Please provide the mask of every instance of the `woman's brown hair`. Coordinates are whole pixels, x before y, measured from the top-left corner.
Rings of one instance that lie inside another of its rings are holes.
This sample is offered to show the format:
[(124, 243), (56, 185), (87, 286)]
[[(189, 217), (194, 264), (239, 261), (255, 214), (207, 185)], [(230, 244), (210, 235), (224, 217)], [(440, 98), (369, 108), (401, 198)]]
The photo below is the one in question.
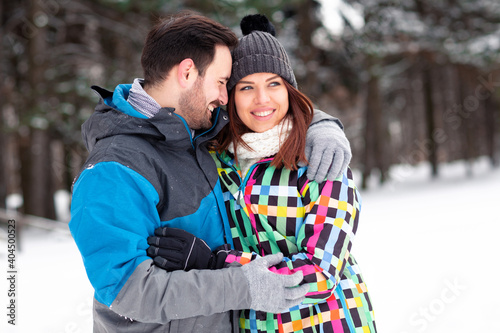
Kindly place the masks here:
[[(287, 138), (281, 146), (271, 165), (279, 168), (284, 167), (294, 171), (298, 168), (297, 164), (300, 162), (308, 163), (305, 153), (306, 132), (312, 120), (313, 114), (313, 107), (312, 103), (308, 97), (296, 89), (285, 80), (283, 80), (288, 92), (289, 108), (285, 118), (288, 118), (292, 123), (292, 128)], [(235, 148), (240, 144), (249, 148), (242, 139), (242, 135), (251, 131), (241, 120), (237, 114), (235, 102), (235, 87), (230, 91), (227, 109), (230, 121), (228, 125), (222, 130), (217, 137), (214, 149), (220, 153), (226, 150), (231, 142)], [(237, 156), (235, 151), (235, 159), (237, 162)]]

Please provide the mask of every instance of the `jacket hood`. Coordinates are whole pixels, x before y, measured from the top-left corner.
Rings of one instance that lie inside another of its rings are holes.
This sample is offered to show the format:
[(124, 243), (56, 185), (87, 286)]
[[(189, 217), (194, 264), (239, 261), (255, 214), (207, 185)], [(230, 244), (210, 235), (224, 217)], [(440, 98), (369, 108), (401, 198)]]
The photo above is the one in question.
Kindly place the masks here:
[(206, 139), (206, 132), (215, 132), (212, 137), (227, 123), (227, 116), (222, 120), (218, 122), (219, 113), (225, 113), (225, 111), (219, 109), (214, 117), (214, 125), (210, 130), (206, 131), (194, 139), (191, 138), (191, 131), (184, 119), (180, 116), (176, 115), (173, 108), (162, 108), (153, 118), (148, 118), (136, 110), (126, 101), (132, 84), (121, 84), (112, 92), (97, 86), (92, 86), (92, 89), (99, 95), (100, 99), (93, 114), (82, 126), (82, 137), (88, 151), (90, 152), (99, 140), (113, 136), (120, 135), (139, 135), (143, 137), (148, 137), (152, 140), (165, 141), (171, 146), (175, 146), (194, 145), (193, 141), (202, 136)]

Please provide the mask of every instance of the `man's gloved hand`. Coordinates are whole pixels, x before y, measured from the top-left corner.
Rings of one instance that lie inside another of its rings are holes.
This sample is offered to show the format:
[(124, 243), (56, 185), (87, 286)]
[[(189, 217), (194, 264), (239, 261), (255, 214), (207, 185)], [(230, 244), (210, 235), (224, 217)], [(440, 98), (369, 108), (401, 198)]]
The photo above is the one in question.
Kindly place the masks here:
[(304, 276), (301, 271), (291, 275), (282, 275), (269, 271), (268, 267), (275, 265), (281, 262), (283, 254), (279, 253), (258, 258), (241, 267), (245, 276), (248, 281), (251, 298), (251, 309), (274, 313), (279, 313), (299, 304), (304, 300), (305, 296), (309, 289), (307, 284), (298, 287)]
[(341, 128), (335, 121), (323, 120), (310, 126), (307, 132), (306, 139), (305, 155), (309, 162), (307, 174), (308, 179), (317, 181), (318, 183), (323, 182), (326, 178), (331, 181), (339, 177), (347, 168), (351, 159), (351, 151), (350, 144), (346, 137), (344, 132)]
[(201, 239), (196, 237), (190, 233), (181, 229), (166, 227), (161, 227), (155, 230), (155, 236), (149, 237), (147, 241), (150, 246), (147, 250), (147, 254), (151, 257), (156, 265), (168, 271), (183, 270), (187, 271), (191, 269), (203, 269), (212, 268), (216, 263), (216, 256), (212, 252), (208, 245)]

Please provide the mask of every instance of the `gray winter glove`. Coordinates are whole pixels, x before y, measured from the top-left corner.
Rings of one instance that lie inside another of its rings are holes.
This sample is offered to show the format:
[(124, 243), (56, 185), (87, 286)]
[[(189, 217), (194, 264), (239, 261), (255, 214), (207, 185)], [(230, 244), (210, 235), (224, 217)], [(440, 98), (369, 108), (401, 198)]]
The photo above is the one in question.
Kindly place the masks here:
[(311, 125), (307, 131), (306, 140), (305, 155), (309, 162), (307, 174), (308, 179), (317, 181), (318, 183), (323, 182), (326, 178), (331, 181), (339, 177), (347, 168), (352, 158), (350, 144), (346, 137), (344, 132), (336, 121), (329, 120), (324, 120)]
[(258, 258), (242, 267), (243, 272), (248, 281), (251, 298), (251, 309), (273, 313), (280, 313), (288, 309), (301, 303), (309, 289), (307, 284), (298, 287), (303, 278), (302, 272), (300, 271), (292, 275), (282, 275), (269, 271), (268, 267), (275, 265), (281, 262), (283, 257), (283, 253), (280, 253)]

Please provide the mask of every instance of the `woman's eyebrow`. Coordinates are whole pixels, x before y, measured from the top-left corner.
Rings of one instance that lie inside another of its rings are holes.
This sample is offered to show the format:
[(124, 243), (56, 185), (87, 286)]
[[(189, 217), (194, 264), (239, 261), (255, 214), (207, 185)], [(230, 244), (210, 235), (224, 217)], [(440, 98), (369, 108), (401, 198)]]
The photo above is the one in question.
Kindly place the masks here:
[(241, 81), (237, 82), (237, 84), (252, 84), (255, 82), (251, 81)]
[(267, 79), (266, 82), (269, 81), (273, 80), (280, 77), (280, 75), (276, 75), (272, 77)]

